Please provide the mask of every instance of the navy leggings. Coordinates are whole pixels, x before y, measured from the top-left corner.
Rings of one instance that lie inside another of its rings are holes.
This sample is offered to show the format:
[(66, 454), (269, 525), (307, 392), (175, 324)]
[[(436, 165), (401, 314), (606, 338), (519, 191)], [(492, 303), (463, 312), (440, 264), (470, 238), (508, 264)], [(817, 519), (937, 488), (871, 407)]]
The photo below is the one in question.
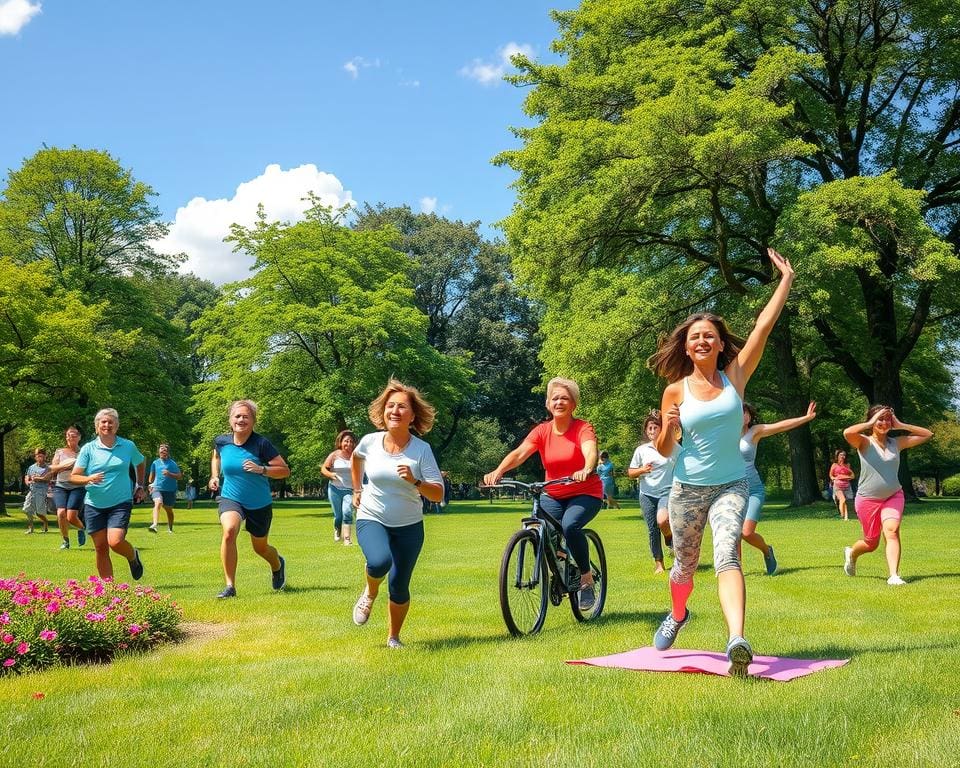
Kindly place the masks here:
[(410, 525), (398, 527), (388, 527), (376, 521), (364, 519), (356, 522), (357, 539), (366, 560), (366, 570), (368, 575), (375, 579), (380, 579), (388, 574), (388, 587), (390, 600), (397, 604), (407, 603), (410, 599), (409, 586), (413, 570), (424, 542), (424, 527), (422, 521)]
[(556, 499), (544, 493), (540, 502), (542, 509), (561, 522), (568, 548), (582, 573), (589, 571), (589, 549), (583, 529), (598, 513), (602, 504), (602, 498), (585, 495), (580, 495), (563, 499)]

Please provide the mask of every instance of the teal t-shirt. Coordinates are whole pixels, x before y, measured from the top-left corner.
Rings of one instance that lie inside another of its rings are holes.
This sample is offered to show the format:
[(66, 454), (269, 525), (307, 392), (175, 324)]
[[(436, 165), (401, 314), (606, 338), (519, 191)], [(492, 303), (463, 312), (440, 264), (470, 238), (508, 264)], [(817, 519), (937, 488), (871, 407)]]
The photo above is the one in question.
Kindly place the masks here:
[(176, 477), (162, 475), (164, 469), (174, 474), (180, 474), (180, 469), (176, 462), (169, 458), (165, 460), (157, 457), (152, 464), (148, 476), (151, 474), (155, 477), (153, 485), (155, 491), (176, 491), (178, 486), (178, 482)]
[(117, 436), (112, 448), (105, 447), (98, 437), (81, 447), (75, 463), (75, 472), (86, 475), (104, 472), (104, 479), (99, 483), (86, 485), (86, 503), (96, 508), (103, 509), (132, 501), (132, 492), (130, 474), (130, 466), (134, 467), (144, 462), (145, 458), (131, 440)]
[(215, 438), (214, 449), (220, 457), (223, 480), (220, 497), (238, 502), (247, 509), (260, 509), (273, 503), (268, 477), (260, 474), (248, 472), (243, 469), (244, 461), (249, 460), (264, 466), (280, 454), (269, 440), (253, 431), (245, 443), (239, 446), (234, 443), (232, 434), (225, 434)]

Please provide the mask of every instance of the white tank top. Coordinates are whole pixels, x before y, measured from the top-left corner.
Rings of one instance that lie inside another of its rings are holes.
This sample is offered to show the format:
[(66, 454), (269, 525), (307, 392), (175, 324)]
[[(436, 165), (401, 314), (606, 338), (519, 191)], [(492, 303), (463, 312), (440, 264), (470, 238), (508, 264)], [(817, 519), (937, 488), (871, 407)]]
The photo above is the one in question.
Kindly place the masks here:
[(343, 458), (337, 455), (334, 459), (330, 468), (333, 473), (337, 476), (337, 480), (331, 480), (332, 484), (337, 488), (341, 490), (352, 490), (351, 461)]

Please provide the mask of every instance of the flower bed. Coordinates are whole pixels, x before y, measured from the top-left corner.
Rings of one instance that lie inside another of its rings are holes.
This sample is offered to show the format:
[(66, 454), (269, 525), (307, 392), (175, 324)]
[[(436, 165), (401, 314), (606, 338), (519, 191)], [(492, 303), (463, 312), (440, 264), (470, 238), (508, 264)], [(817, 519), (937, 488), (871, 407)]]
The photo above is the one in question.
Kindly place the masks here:
[(29, 580), (22, 574), (15, 578), (0, 580), (0, 675), (43, 669), (57, 663), (105, 662), (122, 652), (147, 650), (163, 643), (179, 639), (182, 611), (170, 598), (147, 586), (134, 586), (91, 575), (85, 583), (70, 579), (62, 586), (43, 580)]

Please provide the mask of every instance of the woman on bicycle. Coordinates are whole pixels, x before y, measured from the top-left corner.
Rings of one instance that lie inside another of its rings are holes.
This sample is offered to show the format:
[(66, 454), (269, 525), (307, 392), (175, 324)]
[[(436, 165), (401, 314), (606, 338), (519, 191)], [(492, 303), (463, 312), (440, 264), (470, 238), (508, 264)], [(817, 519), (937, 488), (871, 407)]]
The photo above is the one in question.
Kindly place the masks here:
[(561, 522), (567, 545), (581, 573), (579, 600), (580, 609), (587, 611), (594, 607), (594, 580), (589, 561), (589, 549), (583, 529), (599, 512), (603, 498), (603, 484), (595, 473), (598, 457), (596, 434), (592, 425), (573, 416), (581, 394), (575, 381), (557, 377), (547, 384), (546, 407), (553, 418), (535, 427), (518, 447), (509, 453), (494, 470), (484, 475), (484, 485), (496, 485), (506, 472), (519, 466), (535, 453), (539, 453), (545, 469), (545, 481), (571, 476), (574, 482), (549, 486), (541, 499), (541, 508)]
[(668, 506), (675, 554), (669, 580), (672, 608), (654, 635), (654, 646), (659, 650), (669, 649), (690, 616), (687, 606), (699, 557), (704, 527), (709, 520), (712, 531), (714, 555), (720, 602), (728, 630), (727, 654), (731, 675), (746, 676), (753, 653), (744, 637), (745, 589), (738, 551), (749, 494), (745, 465), (738, 448), (743, 424), (743, 391), (759, 362), (768, 337), (785, 304), (795, 276), (789, 261), (768, 247), (769, 262), (781, 273), (781, 280), (744, 343), (730, 333), (723, 319), (710, 313), (693, 314), (663, 339), (648, 364), (656, 373), (669, 381), (662, 398), (662, 428), (655, 444), (660, 455), (671, 456), (682, 435)]
[[(356, 535), (366, 561), (365, 588), (353, 608), (353, 620), (358, 625), (366, 624), (382, 582), (388, 575), (388, 648), (402, 648), (400, 633), (410, 606), (410, 583), (413, 571), (424, 542), (423, 499), (436, 503), (443, 498), (444, 482), (430, 445), (412, 433), (426, 434), (433, 426), (435, 410), (415, 388), (391, 379), (381, 394), (370, 404), (368, 412), (371, 422), (381, 430), (364, 436), (353, 451), (351, 461), (353, 507), (357, 508)], [(361, 485), (365, 474), (367, 482)]]

